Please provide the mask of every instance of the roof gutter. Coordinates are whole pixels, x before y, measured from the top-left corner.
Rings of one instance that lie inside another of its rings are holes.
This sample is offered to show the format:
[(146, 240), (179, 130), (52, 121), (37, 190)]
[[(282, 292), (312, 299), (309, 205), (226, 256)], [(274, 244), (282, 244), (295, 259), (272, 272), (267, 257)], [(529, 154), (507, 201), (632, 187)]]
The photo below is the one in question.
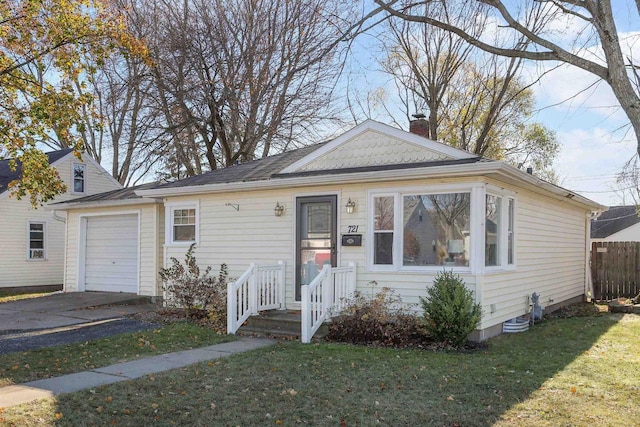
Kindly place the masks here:
[(168, 197), (246, 191), (265, 189), (293, 188), (298, 187), (334, 184), (344, 184), (346, 179), (351, 183), (393, 181), (420, 178), (447, 177), (477, 176), (493, 173), (505, 178), (505, 182), (516, 181), (525, 184), (525, 188), (539, 194), (548, 195), (552, 193), (558, 199), (592, 210), (606, 210), (606, 207), (578, 194), (546, 182), (503, 162), (492, 161), (469, 164), (436, 166), (406, 169), (397, 169), (381, 171), (358, 172), (347, 175), (343, 174), (317, 175), (287, 178), (281, 178), (258, 181), (246, 181), (185, 187), (161, 188), (135, 191), (140, 197)]
[(161, 204), (163, 200), (152, 198), (134, 198), (132, 199), (108, 200), (81, 202), (76, 202), (72, 201), (49, 204), (44, 206), (45, 209), (55, 211), (57, 210), (64, 211), (72, 209), (76, 209), (109, 207), (124, 206), (147, 204)]
[(339, 184), (352, 183), (403, 180), (413, 178), (439, 176), (459, 176), (478, 175), (495, 170), (496, 166), (489, 162), (472, 164), (437, 166), (431, 167), (404, 169), (397, 169), (382, 171), (359, 172), (346, 175), (342, 174), (313, 175), (271, 179), (259, 181), (246, 181), (183, 187), (175, 187), (141, 190), (136, 191), (137, 195), (144, 197), (163, 197), (231, 192), (232, 191), (246, 191), (262, 189), (271, 189), (301, 187), (313, 185)]
[(568, 200), (574, 204), (590, 207), (594, 211), (606, 211), (608, 207), (600, 204), (569, 190), (563, 188), (547, 182), (532, 175), (524, 172), (508, 164), (501, 162), (501, 174), (509, 178), (514, 179), (526, 184), (526, 188), (540, 194), (545, 194), (539, 190), (542, 189), (546, 190), (545, 193), (550, 192), (558, 196), (559, 199)]

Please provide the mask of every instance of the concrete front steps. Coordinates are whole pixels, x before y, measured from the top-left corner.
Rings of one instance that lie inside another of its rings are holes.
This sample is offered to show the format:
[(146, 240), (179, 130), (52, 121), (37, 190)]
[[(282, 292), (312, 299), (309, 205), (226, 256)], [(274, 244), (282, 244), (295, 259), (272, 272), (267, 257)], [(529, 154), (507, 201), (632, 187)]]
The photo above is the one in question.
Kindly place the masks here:
[[(292, 340), (299, 340), (301, 336), (301, 315), (300, 311), (295, 311), (274, 310), (270, 311), (262, 312), (257, 316), (250, 316), (238, 331), (239, 335), (262, 336)], [(313, 338), (315, 340), (324, 337), (329, 330), (326, 323), (319, 328)]]

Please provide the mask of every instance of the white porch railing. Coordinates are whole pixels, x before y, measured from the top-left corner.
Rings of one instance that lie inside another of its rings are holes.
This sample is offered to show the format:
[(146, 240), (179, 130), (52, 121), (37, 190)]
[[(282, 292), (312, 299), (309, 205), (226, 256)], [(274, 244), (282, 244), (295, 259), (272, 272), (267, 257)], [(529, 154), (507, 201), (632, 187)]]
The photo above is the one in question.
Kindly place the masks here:
[(309, 343), (315, 333), (332, 312), (338, 312), (342, 310), (349, 298), (354, 295), (356, 284), (356, 263), (349, 263), (348, 267), (337, 267), (333, 268), (329, 265), (325, 265), (321, 271), (309, 285), (302, 285), (301, 290), (302, 315), (301, 324), (302, 329), (301, 338), (303, 343)]
[(251, 315), (257, 315), (259, 311), (284, 308), (284, 289), (285, 265), (283, 261), (279, 261), (277, 265), (259, 266), (252, 263), (249, 268), (233, 283), (229, 283), (227, 289), (227, 334), (234, 334)]

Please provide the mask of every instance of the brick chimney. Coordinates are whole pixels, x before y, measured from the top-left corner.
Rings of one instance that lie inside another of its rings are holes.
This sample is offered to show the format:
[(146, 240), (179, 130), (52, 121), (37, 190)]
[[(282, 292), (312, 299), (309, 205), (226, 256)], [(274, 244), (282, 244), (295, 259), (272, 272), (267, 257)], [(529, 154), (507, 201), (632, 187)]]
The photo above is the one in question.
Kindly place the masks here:
[(429, 127), (429, 122), (424, 114), (419, 113), (412, 115), (416, 120), (410, 120), (409, 126), (410, 128), (409, 130), (410, 132), (426, 138), (430, 138)]

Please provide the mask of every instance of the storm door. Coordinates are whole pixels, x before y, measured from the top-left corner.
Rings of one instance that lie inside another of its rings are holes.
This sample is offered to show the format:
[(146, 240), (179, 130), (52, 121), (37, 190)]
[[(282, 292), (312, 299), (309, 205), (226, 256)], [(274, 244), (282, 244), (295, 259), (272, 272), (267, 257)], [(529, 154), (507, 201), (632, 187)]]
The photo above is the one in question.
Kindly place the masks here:
[(297, 219), (296, 236), (296, 279), (295, 298), (299, 302), (301, 298), (301, 286), (310, 284), (326, 263), (336, 267), (337, 257), (337, 239), (336, 235), (337, 219), (337, 196), (331, 196), (297, 197), (296, 206)]

